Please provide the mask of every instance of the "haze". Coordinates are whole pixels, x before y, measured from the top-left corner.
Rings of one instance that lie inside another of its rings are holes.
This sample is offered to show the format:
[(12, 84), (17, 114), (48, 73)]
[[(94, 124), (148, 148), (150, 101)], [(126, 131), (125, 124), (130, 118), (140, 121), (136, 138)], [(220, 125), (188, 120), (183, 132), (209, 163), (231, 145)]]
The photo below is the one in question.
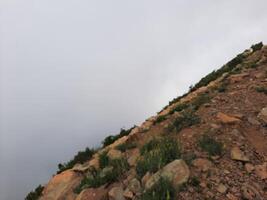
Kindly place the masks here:
[(23, 200), (25, 195), (39, 184), (45, 184), (56, 171), (58, 163), (69, 161), (76, 152), (85, 148), (99, 146), (105, 136), (118, 133), (121, 127), (127, 128), (144, 120), (158, 111), (173, 98), (186, 92), (189, 86), (211, 71), (221, 66), (233, 57), (254, 43), (267, 41), (267, 1), (229, 0), (223, 1), (205, 0), (201, 1), (185, 0), (176, 1), (138, 0), (133, 1), (121, 0), (108, 1), (62, 0), (0, 0), (0, 7), (0, 153), (0, 200)]

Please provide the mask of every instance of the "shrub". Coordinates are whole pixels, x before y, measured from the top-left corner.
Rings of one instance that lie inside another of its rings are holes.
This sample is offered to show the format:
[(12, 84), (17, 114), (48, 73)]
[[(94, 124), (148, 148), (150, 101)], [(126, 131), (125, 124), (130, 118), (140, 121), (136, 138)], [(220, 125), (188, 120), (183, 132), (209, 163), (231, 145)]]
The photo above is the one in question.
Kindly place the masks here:
[(181, 114), (181, 116), (179, 116), (174, 120), (173, 124), (177, 132), (181, 131), (184, 128), (189, 127), (196, 124), (200, 123), (200, 119), (197, 115), (196, 116), (192, 110), (186, 110), (188, 111), (183, 111)]
[(256, 91), (260, 93), (263, 93), (267, 95), (267, 88), (263, 87), (256, 87)]
[(61, 164), (61, 163), (58, 164), (58, 168), (59, 170), (57, 172), (58, 174), (65, 170), (70, 169), (76, 164), (78, 163), (82, 164), (87, 161), (91, 159), (91, 158), (95, 152), (95, 150), (93, 149), (91, 149), (87, 147), (84, 151), (80, 151), (75, 155), (73, 159), (66, 163)]
[(261, 42), (258, 43), (251, 46), (251, 48), (253, 49), (253, 53), (254, 52), (262, 49), (263, 45), (263, 43)]
[(39, 185), (35, 190), (30, 192), (26, 197), (25, 200), (38, 200), (41, 195), (44, 188), (43, 186)]
[(219, 93), (221, 93), (225, 92), (228, 84), (228, 82), (224, 81), (219, 85), (219, 87), (217, 89)]
[(190, 166), (192, 165), (192, 161), (195, 159), (196, 159), (197, 156), (193, 153), (189, 153), (191, 152), (184, 154), (183, 153), (182, 157), (185, 162)]
[(176, 105), (174, 109), (169, 112), (169, 114), (173, 114), (175, 112), (179, 112), (189, 107), (189, 104), (185, 103), (181, 103), (177, 105), (177, 107)]
[(109, 165), (109, 158), (107, 154), (109, 152), (105, 151), (100, 154), (99, 155), (99, 165), (101, 169), (102, 169)]
[(175, 198), (175, 190), (171, 183), (168, 179), (161, 177), (157, 183), (151, 188), (150, 189), (145, 191), (141, 196), (141, 200), (174, 200)]
[(192, 107), (195, 111), (199, 109), (201, 105), (202, 105), (209, 102), (211, 98), (210, 98), (209, 94), (205, 93), (198, 95), (193, 101), (192, 99), (191, 105)]
[(205, 135), (203, 135), (200, 140), (199, 142), (199, 146), (200, 146), (202, 150), (206, 151), (211, 156), (221, 155), (222, 154), (223, 146), (220, 142), (218, 142), (209, 136)]
[(116, 149), (121, 151), (124, 152), (129, 149), (137, 148), (135, 147), (138, 146), (134, 143), (123, 143), (121, 144), (117, 146), (116, 145)]
[(154, 124), (159, 123), (166, 120), (167, 119), (166, 115), (162, 115), (158, 116), (154, 123)]
[(103, 147), (105, 147), (113, 143), (118, 139), (124, 136), (126, 136), (130, 134), (131, 130), (135, 128), (137, 126), (134, 126), (129, 129), (126, 129), (128, 130), (122, 128), (119, 134), (115, 135), (107, 136), (102, 143), (103, 145)]
[(194, 176), (190, 179), (189, 184), (195, 187), (198, 187), (200, 185), (200, 181), (198, 177)]
[(168, 163), (176, 159), (180, 158), (181, 154), (180, 151), (180, 147), (178, 143), (174, 140), (170, 138), (165, 138), (163, 139), (157, 139), (159, 140), (154, 139), (152, 140), (148, 143), (142, 148), (141, 153), (144, 156), (137, 162), (136, 171), (140, 178), (141, 177), (148, 171), (153, 173), (157, 171)]

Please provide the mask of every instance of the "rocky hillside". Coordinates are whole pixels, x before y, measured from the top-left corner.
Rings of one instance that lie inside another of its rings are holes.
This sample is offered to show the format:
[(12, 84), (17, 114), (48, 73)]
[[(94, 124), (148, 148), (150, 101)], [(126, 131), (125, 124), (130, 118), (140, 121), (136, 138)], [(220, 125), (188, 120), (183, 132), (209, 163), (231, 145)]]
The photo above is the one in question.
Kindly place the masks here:
[(267, 200), (267, 47), (259, 43), (240, 54), (221, 68), (211, 73), (202, 79), (186, 94), (173, 100), (156, 116), (151, 117), (139, 126), (134, 127), (128, 131), (124, 130), (118, 135), (106, 138), (102, 148), (92, 153), (80, 163), (72, 161), (72, 165), (61, 165), (61, 169), (58, 174), (52, 177), (48, 184), (29, 194), (26, 199), (57, 200), (174, 200), (209, 200), (213, 199), (220, 200)]

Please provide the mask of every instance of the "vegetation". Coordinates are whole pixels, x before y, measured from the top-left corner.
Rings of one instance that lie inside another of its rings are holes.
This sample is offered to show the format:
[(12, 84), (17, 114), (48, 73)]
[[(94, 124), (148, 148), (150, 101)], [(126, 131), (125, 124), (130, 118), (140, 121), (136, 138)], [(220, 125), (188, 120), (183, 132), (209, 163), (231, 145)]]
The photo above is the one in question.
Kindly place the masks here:
[(171, 110), (169, 114), (173, 114), (175, 112), (179, 112), (189, 107), (189, 104), (185, 103), (181, 103), (176, 106), (175, 107), (173, 110)]
[(194, 176), (190, 179), (189, 184), (192, 185), (194, 187), (198, 187), (200, 185), (200, 181), (198, 177)]
[(157, 171), (168, 163), (172, 161), (181, 157), (180, 148), (178, 142), (170, 138), (165, 138), (163, 139), (154, 139), (147, 143), (141, 150), (142, 157), (137, 163), (136, 170), (139, 177), (142, 177), (147, 172), (153, 172), (153, 173)]
[(175, 190), (171, 183), (168, 179), (161, 177), (157, 183), (151, 188), (143, 193), (141, 197), (141, 200), (174, 200), (175, 198)]
[(198, 157), (193, 153), (189, 153), (191, 152), (187, 153), (186, 153), (182, 155), (183, 160), (190, 166), (192, 165), (192, 161)]
[(228, 82), (224, 81), (218, 86), (217, 90), (220, 94), (221, 93), (225, 92), (228, 84)]
[(257, 87), (256, 90), (257, 92), (266, 94), (267, 96), (267, 88), (265, 87)]
[(184, 128), (189, 127), (196, 124), (200, 123), (200, 118), (196, 115), (195, 114), (192, 110), (186, 110), (188, 111), (183, 111), (180, 116), (179, 116), (175, 119), (173, 123), (174, 127), (178, 133), (180, 131)]
[(61, 163), (58, 164), (58, 168), (59, 170), (57, 172), (58, 174), (65, 170), (70, 169), (76, 164), (78, 163), (82, 164), (87, 161), (91, 159), (91, 158), (95, 152), (95, 150), (93, 149), (91, 149), (87, 147), (84, 151), (80, 151), (75, 155), (73, 159), (66, 163), (61, 164)]
[(105, 147), (113, 143), (118, 139), (124, 136), (126, 136), (130, 134), (131, 130), (135, 128), (137, 126), (135, 126), (131, 127), (131, 128), (127, 130), (122, 128), (119, 134), (115, 135), (113, 135), (106, 137), (102, 143), (103, 145), (103, 147)]
[(199, 146), (200, 146), (202, 150), (206, 151), (211, 156), (221, 155), (223, 150), (223, 146), (222, 143), (218, 142), (209, 136), (207, 135), (203, 135), (200, 140), (199, 142)]
[(154, 123), (154, 124), (159, 123), (166, 120), (166, 118), (167, 120), (166, 115), (160, 115), (162, 116), (158, 116)]
[(254, 52), (262, 49), (263, 45), (263, 43), (261, 42), (258, 43), (251, 46), (251, 48), (253, 49), (253, 53)]
[(116, 145), (116, 149), (121, 151), (124, 152), (129, 149), (137, 148), (135, 147), (138, 146), (134, 143), (130, 143), (126, 142), (127, 143), (123, 143), (117, 146)]
[(43, 186), (39, 185), (35, 190), (30, 192), (26, 197), (25, 200), (38, 200), (40, 197), (44, 188)]
[(109, 165), (109, 158), (107, 154), (109, 152), (105, 151), (103, 152), (99, 155), (99, 165), (101, 169), (102, 169)]
[(96, 168), (91, 168), (90, 171), (89, 175), (82, 180), (80, 184), (74, 191), (76, 193), (80, 193), (83, 189), (93, 187), (91, 188), (96, 188), (101, 186), (102, 185), (111, 183), (118, 180), (129, 168), (128, 161), (124, 158), (123, 158), (121, 159), (110, 160), (108, 164), (109, 165), (104, 168), (99, 170), (94, 169)]

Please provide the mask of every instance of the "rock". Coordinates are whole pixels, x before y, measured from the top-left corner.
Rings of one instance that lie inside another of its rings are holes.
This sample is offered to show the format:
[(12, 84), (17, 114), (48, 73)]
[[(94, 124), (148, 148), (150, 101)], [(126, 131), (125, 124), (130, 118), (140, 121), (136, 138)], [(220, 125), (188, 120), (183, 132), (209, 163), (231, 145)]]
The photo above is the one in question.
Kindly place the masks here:
[(240, 122), (241, 120), (235, 117), (228, 115), (225, 114), (221, 112), (220, 111), (217, 115), (218, 120), (222, 123), (225, 124), (231, 124)]
[(205, 172), (209, 170), (212, 166), (213, 165), (210, 161), (206, 159), (205, 159), (200, 158), (196, 159), (192, 162), (193, 166), (197, 167), (197, 169), (199, 169), (201, 171)]
[(218, 188), (217, 186), (217, 191), (221, 193), (226, 193), (227, 189), (227, 187), (225, 185), (221, 184), (219, 184)]
[(137, 161), (140, 156), (140, 153), (138, 148), (137, 148), (133, 150), (132, 149), (131, 154), (127, 160), (130, 166), (132, 167), (136, 165)]
[(141, 182), (143, 186), (145, 186), (147, 182), (150, 178), (152, 175), (151, 176), (150, 172), (147, 172), (142, 178)]
[(123, 196), (128, 199), (133, 199), (134, 195), (132, 191), (131, 192), (128, 188), (124, 191)]
[(43, 194), (40, 199), (41, 200), (63, 200), (61, 199), (67, 200), (71, 200), (75, 199), (77, 195), (73, 193), (73, 191), (80, 183), (83, 177), (80, 173), (77, 173), (72, 170), (67, 170), (63, 172), (57, 175), (56, 175), (52, 178), (44, 189)]
[(252, 164), (248, 163), (246, 163), (245, 166), (245, 170), (249, 173), (251, 173), (255, 168)]
[(107, 155), (111, 160), (118, 159), (122, 158), (122, 152), (118, 150), (114, 149), (113, 149), (109, 150), (109, 152), (107, 154)]
[(90, 163), (80, 164), (79, 163), (75, 165), (72, 169), (73, 171), (78, 172), (84, 173), (85, 172), (91, 167), (89, 164)]
[(241, 161), (248, 162), (249, 160), (249, 158), (238, 148), (240, 147), (235, 146), (237, 147), (233, 147), (231, 150), (231, 159)]
[(247, 200), (264, 200), (261, 197), (260, 193), (259, 193), (258, 189), (251, 184), (244, 184), (241, 189), (242, 195), (243, 198)]
[(225, 196), (230, 200), (238, 200), (238, 198), (232, 194), (230, 193), (229, 193)]
[(229, 77), (230, 83), (233, 83), (231, 84), (236, 83), (242, 81), (244, 78), (249, 76), (249, 74), (248, 73), (245, 73), (241, 74), (232, 75)]
[(123, 194), (124, 194), (123, 188), (120, 186), (116, 186), (118, 187), (113, 187), (108, 193), (109, 200), (125, 200), (125, 198)]
[(129, 182), (128, 189), (134, 193), (135, 194), (136, 194), (140, 193), (142, 188), (141, 189), (141, 185), (139, 181), (140, 180), (138, 180), (135, 178), (133, 179)]
[(267, 107), (266, 107), (262, 108), (262, 109), (258, 115), (258, 118), (265, 123), (267, 123)]
[(250, 117), (248, 117), (248, 122), (252, 125), (256, 125), (256, 126), (260, 125), (260, 122), (254, 118)]
[(156, 173), (149, 178), (145, 185), (145, 188), (148, 189), (152, 187), (160, 178), (160, 177), (164, 177), (169, 179), (173, 184), (174, 187), (177, 188), (184, 183), (185, 183), (188, 181), (190, 174), (190, 173), (189, 169), (187, 165), (184, 161), (180, 159), (181, 160), (175, 160), (172, 162), (168, 164)]
[(106, 189), (103, 188), (105, 187), (101, 187), (99, 188), (89, 188), (84, 190), (79, 194), (75, 200), (106, 200), (107, 198), (107, 193)]
[(95, 168), (95, 169), (99, 169), (100, 167), (99, 162), (99, 158), (97, 155), (96, 157), (89, 161), (89, 166)]
[(262, 180), (267, 179), (267, 163), (265, 163), (261, 165), (256, 165), (255, 167), (255, 171), (256, 175), (262, 179)]

